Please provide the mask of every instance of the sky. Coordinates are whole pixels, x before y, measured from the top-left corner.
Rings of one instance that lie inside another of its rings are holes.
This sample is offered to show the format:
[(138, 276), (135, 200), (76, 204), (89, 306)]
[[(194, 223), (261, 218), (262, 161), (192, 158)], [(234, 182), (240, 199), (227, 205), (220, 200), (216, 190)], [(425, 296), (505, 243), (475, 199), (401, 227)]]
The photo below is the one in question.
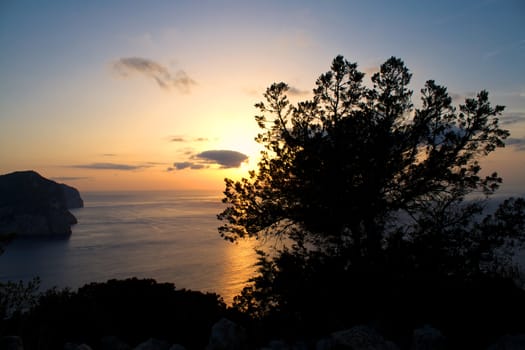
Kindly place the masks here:
[(426, 80), (432, 79), (445, 86), (458, 103), (483, 89), (489, 90), (490, 102), (507, 106), (500, 124), (512, 133), (506, 148), (498, 150), (482, 163), (487, 174), (497, 170), (505, 182), (502, 191), (525, 194), (525, 2), (521, 0), (435, 1), (425, 0), (403, 1), (376, 0), (318, 1), (96, 1), (48, 1), (0, 0), (0, 174), (32, 169), (49, 178), (75, 186), (81, 191), (189, 189), (222, 190), (224, 177), (237, 178), (255, 167), (260, 146), (253, 140), (259, 130), (253, 116), (257, 114), (254, 104), (262, 100), (265, 89), (274, 82), (284, 81), (294, 88), (298, 99), (308, 99), (317, 77), (328, 70), (333, 57), (341, 54), (367, 74), (364, 81), (390, 56), (402, 58), (413, 74), (411, 86), (416, 96)]

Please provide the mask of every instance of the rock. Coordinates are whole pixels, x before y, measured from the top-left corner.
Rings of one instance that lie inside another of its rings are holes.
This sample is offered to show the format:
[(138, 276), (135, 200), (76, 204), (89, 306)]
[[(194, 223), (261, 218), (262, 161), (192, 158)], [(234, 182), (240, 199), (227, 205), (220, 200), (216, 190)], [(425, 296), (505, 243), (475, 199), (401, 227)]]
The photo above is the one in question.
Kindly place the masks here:
[(336, 332), (331, 335), (332, 342), (324, 339), (322, 343), (318, 343), (316, 347), (318, 349), (337, 349), (343, 347), (355, 350), (398, 350), (398, 347), (393, 343), (384, 339), (378, 332), (371, 328), (366, 326), (360, 325), (351, 328), (347, 330)]
[(103, 337), (100, 341), (100, 349), (103, 350), (131, 350), (131, 347), (127, 344), (117, 337), (113, 336), (105, 336), (107, 337)]
[(92, 350), (92, 349), (89, 345), (85, 344), (78, 344), (70, 343), (66, 343), (64, 346), (64, 350)]
[(140, 344), (133, 349), (136, 350), (169, 350), (170, 346), (167, 342), (160, 340), (152, 338), (151, 338), (146, 341)]
[(268, 344), (260, 348), (260, 350), (307, 350), (311, 348), (306, 342), (301, 340), (291, 343), (287, 342), (283, 340), (271, 340)]
[(0, 338), (0, 349), (7, 350), (24, 350), (23, 343), (21, 338), (17, 336), (5, 336)]
[(440, 331), (428, 325), (423, 326), (425, 327), (419, 328), (414, 330), (413, 335), (411, 350), (437, 350), (446, 349), (446, 339)]
[(185, 350), (187, 349), (183, 346), (179, 344), (175, 344), (173, 345), (168, 349), (171, 350)]
[(318, 340), (316, 344), (316, 350), (329, 350), (334, 349), (337, 345), (335, 341), (332, 337), (326, 337)]
[(239, 326), (235, 323), (225, 318), (223, 318), (212, 326), (209, 342), (206, 350), (234, 350), (243, 349), (243, 347), (246, 337), (245, 331)]
[(69, 186), (65, 184), (59, 184), (60, 188), (61, 187), (64, 194), (64, 198), (66, 206), (66, 208), (71, 209), (83, 208), (84, 207), (84, 203), (81, 197), (79, 192), (76, 188)]
[(263, 347), (262, 350), (288, 350), (289, 348), (289, 347), (284, 341), (280, 340), (273, 340), (269, 342), (267, 346)]
[(0, 176), (0, 235), (13, 233), (19, 236), (67, 236), (71, 234), (71, 226), (77, 223), (76, 219), (68, 210), (69, 206), (77, 207), (84, 205), (76, 189), (45, 178), (33, 171), (21, 171)]
[(92, 350), (92, 349), (89, 345), (85, 344), (81, 344), (77, 346), (76, 349), (77, 350)]
[(525, 349), (525, 334), (519, 334), (517, 335), (506, 335), (502, 337), (494, 344), (488, 347), (488, 350), (520, 350)]

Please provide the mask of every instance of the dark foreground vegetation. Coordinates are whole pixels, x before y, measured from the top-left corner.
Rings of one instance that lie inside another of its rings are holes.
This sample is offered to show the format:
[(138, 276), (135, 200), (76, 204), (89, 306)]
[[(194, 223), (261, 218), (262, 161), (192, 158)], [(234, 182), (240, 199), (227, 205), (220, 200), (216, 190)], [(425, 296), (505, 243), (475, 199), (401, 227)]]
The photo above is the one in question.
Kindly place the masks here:
[[(365, 325), (393, 343), (400, 349), (414, 349), (414, 330), (430, 326), (440, 331), (443, 336), (432, 343), (440, 345), (429, 349), (486, 349), (492, 344), (496, 344), (506, 335), (525, 334), (525, 292), (508, 279), (482, 277), (468, 281), (451, 279), (435, 280), (423, 278), (411, 281), (394, 279), (390, 276), (375, 280), (362, 276), (327, 275), (321, 280), (306, 280), (298, 274), (293, 281), (300, 280), (292, 294), (295, 312), (274, 310), (261, 317), (255, 317), (238, 308), (227, 307), (217, 295), (185, 290), (176, 290), (173, 284), (156, 282), (148, 279), (111, 280), (104, 283), (91, 283), (75, 291), (54, 289), (40, 294), (35, 293), (35, 285), (10, 286), (20, 292), (15, 299), (6, 300), (6, 289), (2, 289), (2, 319), (0, 323), (0, 337), (15, 335), (21, 338), (25, 349), (64, 349), (65, 344), (88, 344), (93, 349), (131, 349), (153, 337), (165, 345), (154, 349), (169, 349), (168, 344), (179, 344), (188, 349), (259, 349), (274, 341), (301, 349), (313, 349), (332, 333), (361, 325)], [(209, 346), (212, 326), (225, 317), (244, 330), (228, 340), (231, 347)], [(337, 349), (336, 344), (321, 349)], [(6, 311), (7, 300), (13, 307)]]
[[(503, 107), (491, 105), (485, 90), (456, 107), (445, 88), (429, 80), (421, 91), (420, 107), (414, 107), (409, 86), (411, 74), (402, 61), (392, 56), (371, 79), (371, 87), (365, 86), (356, 65), (339, 56), (334, 59), (330, 71), (318, 77), (312, 99), (292, 105), (287, 96), (290, 87), (283, 83), (273, 84), (265, 93), (266, 101), (256, 104), (262, 113), (255, 118), (262, 131), (255, 139), (264, 146), (258, 168), (240, 182), (227, 179), (224, 202), (229, 205), (219, 216), (223, 223), (219, 230), (222, 237), (232, 242), (253, 236), (276, 248), (259, 252), (258, 271), (230, 307), (226, 307), (217, 295), (175, 290), (174, 285), (145, 280), (112, 281), (84, 286), (75, 292), (52, 290), (19, 308), (6, 308), (4, 287), (2, 334), (21, 334), (28, 349), (52, 349), (66, 342), (85, 342), (101, 349), (101, 338), (112, 334), (132, 346), (152, 336), (193, 349), (206, 348), (213, 323), (226, 317), (245, 329), (245, 335), (228, 346), (217, 345), (208, 349), (254, 349), (280, 338), (271, 348), (327, 349), (468, 349), (505, 348), (500, 337), (522, 334), (514, 338), (525, 348), (525, 292), (517, 283), (522, 278), (512, 256), (525, 242), (525, 199), (509, 197), (491, 212), (486, 205), (503, 180), (493, 169), (483, 173), (479, 161), (503, 145), (509, 133), (498, 126)], [(362, 338), (353, 342), (338, 342), (326, 336), (346, 328)], [(427, 325), (429, 340), (423, 347), (414, 342), (414, 331)], [(24, 291), (25, 285), (13, 286)]]
[[(1, 335), (18, 335), (22, 337), (25, 349), (62, 349), (65, 343), (88, 344), (94, 349), (101, 349), (105, 337), (112, 336), (133, 347), (151, 337), (174, 344), (182, 344), (189, 349), (204, 349), (207, 345), (211, 327), (215, 322), (226, 315), (226, 306), (217, 295), (184, 290), (177, 290), (172, 283), (158, 283), (149, 279), (129, 279), (127, 280), (111, 280), (104, 283), (91, 283), (80, 288), (76, 291), (52, 289), (39, 295), (35, 290), (36, 284), (11, 286), (10, 301), (11, 310), (2, 309), (3, 315), (0, 331)], [(7, 295), (5, 288), (1, 305), (5, 308)]]

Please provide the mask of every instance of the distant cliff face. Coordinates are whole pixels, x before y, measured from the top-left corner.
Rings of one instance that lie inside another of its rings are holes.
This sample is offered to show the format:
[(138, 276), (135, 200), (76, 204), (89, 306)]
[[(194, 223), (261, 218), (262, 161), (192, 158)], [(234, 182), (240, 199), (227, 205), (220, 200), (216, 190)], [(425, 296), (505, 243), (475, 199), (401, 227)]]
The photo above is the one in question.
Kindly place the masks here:
[(79, 192), (76, 188), (69, 186), (65, 184), (59, 184), (62, 188), (64, 196), (65, 203), (67, 208), (70, 209), (83, 208), (84, 204)]
[(76, 218), (69, 212), (68, 208), (78, 208), (83, 207), (83, 202), (78, 191), (74, 188), (45, 178), (33, 171), (21, 171), (0, 176), (0, 234), (14, 233), (20, 236), (62, 236), (71, 234), (71, 226), (77, 223)]

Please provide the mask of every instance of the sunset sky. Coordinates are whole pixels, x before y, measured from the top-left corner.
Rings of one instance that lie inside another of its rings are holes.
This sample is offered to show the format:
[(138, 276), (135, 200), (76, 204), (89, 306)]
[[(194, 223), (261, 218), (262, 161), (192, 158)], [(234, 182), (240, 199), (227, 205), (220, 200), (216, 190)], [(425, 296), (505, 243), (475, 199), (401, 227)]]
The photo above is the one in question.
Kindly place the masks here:
[(344, 1), (49, 1), (2, 0), (0, 4), (0, 174), (32, 168), (46, 177), (70, 184), (81, 190), (223, 189), (223, 177), (239, 177), (255, 165), (259, 147), (253, 140), (258, 131), (253, 117), (257, 112), (253, 105), (261, 99), (265, 88), (274, 82), (284, 81), (293, 87), (295, 98), (307, 100), (318, 76), (328, 70), (331, 61), (338, 53), (359, 64), (367, 79), (390, 55), (402, 58), (413, 73), (412, 87), (416, 96), (426, 80), (433, 79), (446, 86), (457, 103), (486, 88), (493, 103), (507, 106), (501, 122), (512, 133), (507, 146), (483, 162), (486, 172), (498, 171), (505, 179), (505, 191), (525, 194), (525, 4), (524, 0), (432, 1), (423, 0), (403, 1), (350, 0)]

